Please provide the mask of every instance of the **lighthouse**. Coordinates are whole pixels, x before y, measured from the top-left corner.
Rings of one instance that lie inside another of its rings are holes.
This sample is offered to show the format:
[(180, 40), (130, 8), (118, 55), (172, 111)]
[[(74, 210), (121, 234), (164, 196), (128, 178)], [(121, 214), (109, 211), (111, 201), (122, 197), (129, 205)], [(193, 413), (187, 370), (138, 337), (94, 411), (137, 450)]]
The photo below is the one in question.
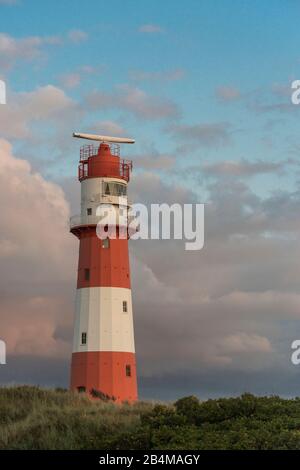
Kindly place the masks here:
[(132, 305), (128, 243), (128, 236), (122, 236), (117, 217), (114, 237), (99, 238), (97, 228), (100, 221), (99, 208), (110, 205), (117, 213), (120, 209), (120, 200), (127, 201), (127, 189), (133, 162), (120, 158), (120, 143), (135, 143), (131, 139), (85, 134), (72, 134), (76, 137), (97, 141), (97, 144), (91, 144), (81, 147), (78, 171), (78, 178), (81, 184), (81, 215), (71, 217), (70, 230), (79, 240), (79, 254), (71, 372), (71, 389), (92, 395), (109, 397), (117, 402), (133, 402), (137, 400), (137, 384)]

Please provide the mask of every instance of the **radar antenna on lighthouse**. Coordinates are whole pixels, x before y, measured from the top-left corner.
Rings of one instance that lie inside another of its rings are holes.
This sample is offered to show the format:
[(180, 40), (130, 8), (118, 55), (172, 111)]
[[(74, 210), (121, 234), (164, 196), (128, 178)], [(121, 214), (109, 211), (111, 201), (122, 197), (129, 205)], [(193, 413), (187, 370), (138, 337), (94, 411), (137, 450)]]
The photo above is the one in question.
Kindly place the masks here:
[(119, 402), (126, 401), (132, 402), (138, 400), (132, 307), (128, 245), (128, 238), (120, 236), (121, 228), (118, 224), (119, 217), (115, 218), (116, 237), (102, 239), (98, 238), (96, 229), (99, 218), (96, 211), (100, 204), (111, 204), (119, 215), (120, 200), (127, 196), (127, 189), (133, 162), (120, 158), (119, 143), (135, 143), (132, 139), (89, 134), (73, 133), (74, 137), (98, 141), (100, 145), (85, 145), (80, 150), (80, 160), (78, 170), (78, 178), (81, 184), (81, 214), (70, 218), (70, 231), (80, 240), (76, 300), (71, 375), (71, 389), (92, 394), (96, 391)]
[(133, 139), (120, 137), (116, 137), (101, 135), (90, 134), (82, 133), (77, 133), (73, 132), (73, 137), (91, 140), (104, 142), (121, 143), (133, 144), (136, 141)]

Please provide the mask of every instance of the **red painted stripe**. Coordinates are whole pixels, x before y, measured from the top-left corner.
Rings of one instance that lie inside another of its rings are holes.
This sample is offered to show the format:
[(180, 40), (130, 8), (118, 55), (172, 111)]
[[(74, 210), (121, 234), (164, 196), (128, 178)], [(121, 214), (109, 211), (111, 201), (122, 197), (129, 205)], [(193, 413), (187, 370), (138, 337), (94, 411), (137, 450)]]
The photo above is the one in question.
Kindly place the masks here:
[[(128, 243), (128, 239), (113, 239), (109, 240), (109, 248), (103, 248), (103, 242), (97, 236), (95, 228), (81, 232), (80, 241), (77, 288), (92, 287), (115, 287), (130, 288), (130, 271), (129, 264)], [(89, 268), (89, 274), (85, 271)]]
[[(138, 400), (137, 390), (136, 367), (135, 354), (124, 352), (104, 352), (78, 352), (72, 354), (71, 379), (71, 390), (77, 390), (83, 386), (88, 394), (93, 389), (103, 392), (111, 397), (114, 396), (117, 402), (127, 401), (132, 402)], [(126, 366), (130, 366), (131, 372), (131, 376), (126, 376)]]

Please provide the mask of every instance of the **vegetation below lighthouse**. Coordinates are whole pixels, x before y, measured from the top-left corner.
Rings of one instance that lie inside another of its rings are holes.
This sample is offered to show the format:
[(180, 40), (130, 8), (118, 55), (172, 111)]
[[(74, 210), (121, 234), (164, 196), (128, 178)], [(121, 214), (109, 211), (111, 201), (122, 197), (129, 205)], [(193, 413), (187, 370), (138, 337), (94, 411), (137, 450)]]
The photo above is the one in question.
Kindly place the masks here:
[(201, 402), (195, 397), (182, 398), (173, 404), (164, 404), (148, 402), (138, 402), (132, 405), (126, 404), (118, 405), (100, 400), (89, 400), (84, 395), (63, 390), (46, 390), (35, 387), (23, 386), (22, 387), (0, 388), (0, 449), (135, 449), (262, 449), (300, 449), (300, 398), (286, 400), (278, 397), (256, 397), (247, 393), (240, 397), (205, 401)]

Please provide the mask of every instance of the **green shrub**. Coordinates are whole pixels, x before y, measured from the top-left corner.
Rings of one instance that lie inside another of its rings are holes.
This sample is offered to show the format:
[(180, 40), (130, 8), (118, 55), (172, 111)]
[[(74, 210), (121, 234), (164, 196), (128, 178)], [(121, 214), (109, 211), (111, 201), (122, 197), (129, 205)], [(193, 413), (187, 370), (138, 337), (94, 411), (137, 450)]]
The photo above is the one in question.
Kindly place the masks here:
[(192, 424), (196, 423), (200, 408), (200, 404), (198, 398), (194, 396), (189, 396), (180, 399), (176, 401), (174, 405), (176, 409), (177, 413), (186, 417), (188, 422)]
[(240, 397), (212, 400), (201, 402), (194, 396), (185, 397), (178, 400), (172, 405), (144, 402), (118, 404), (101, 396), (99, 400), (90, 399), (84, 394), (73, 393), (63, 389), (47, 390), (36, 387), (22, 386), (23, 387), (0, 388), (0, 449), (86, 449), (113, 450), (138, 449), (142, 450), (161, 449), (179, 450), (184, 449), (230, 449), (234, 450), (253, 449), (300, 449), (300, 399), (285, 400), (279, 397), (256, 397), (250, 394), (245, 394)]

